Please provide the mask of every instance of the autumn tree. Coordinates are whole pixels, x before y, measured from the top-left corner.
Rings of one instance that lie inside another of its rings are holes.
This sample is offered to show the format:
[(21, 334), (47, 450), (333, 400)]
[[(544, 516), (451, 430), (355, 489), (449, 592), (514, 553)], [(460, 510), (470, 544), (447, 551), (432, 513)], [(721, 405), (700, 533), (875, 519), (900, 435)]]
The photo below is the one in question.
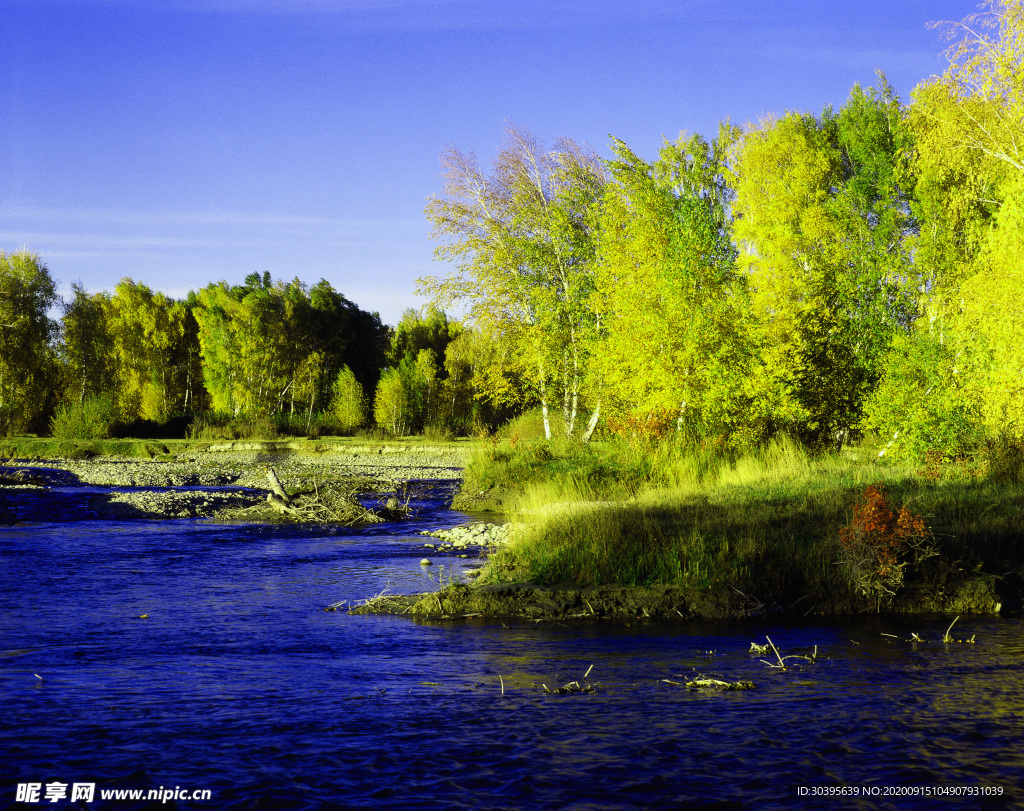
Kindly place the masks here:
[[(440, 156), (444, 170), (444, 194), (431, 199), (425, 213), (433, 225), (433, 237), (439, 241), (434, 258), (453, 262), (456, 270), (447, 276), (420, 279), (420, 288), (440, 306), (463, 301), (468, 307), (468, 322), (494, 339), (514, 348), (507, 358), (542, 405), (546, 435), (550, 438), (549, 407), (560, 400), (568, 437), (576, 433), (594, 320), (590, 305), (593, 282), (594, 243), (591, 210), (605, 182), (605, 171), (596, 154), (568, 139), (559, 139), (550, 151), (529, 132), (508, 124), (504, 143), (489, 175), (482, 170), (474, 154), (451, 147)], [(590, 402), (591, 411), (598, 411), (598, 402)]]
[[(915, 88), (908, 118), (917, 142), (915, 167), (919, 178), (913, 203), (921, 225), (914, 256), (923, 278), (923, 313), (905, 350), (893, 356), (886, 378), (870, 410), (874, 426), (900, 449), (918, 458), (929, 450), (950, 454), (965, 453), (982, 434), (1024, 436), (1024, 356), (1019, 337), (1024, 331), (1020, 302), (1024, 296), (1024, 62), (1024, 3), (1018, 0), (987, 3), (985, 11), (945, 27), (954, 41), (948, 52), (949, 69)], [(884, 394), (898, 391), (904, 409), (890, 409)], [(918, 370), (919, 385), (901, 385)]]

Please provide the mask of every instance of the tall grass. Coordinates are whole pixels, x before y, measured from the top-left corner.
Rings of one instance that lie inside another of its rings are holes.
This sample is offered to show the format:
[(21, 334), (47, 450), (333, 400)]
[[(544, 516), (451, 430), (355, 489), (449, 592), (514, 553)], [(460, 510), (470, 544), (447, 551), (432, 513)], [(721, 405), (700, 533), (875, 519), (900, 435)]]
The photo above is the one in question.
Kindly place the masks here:
[(675, 585), (738, 590), (762, 600), (854, 599), (853, 584), (844, 579), (838, 530), (851, 521), (852, 506), (868, 484), (883, 483), (894, 504), (908, 504), (928, 521), (943, 555), (922, 563), (910, 576), (918, 580), (938, 583), (952, 572), (1015, 566), (1024, 560), (1020, 533), (1024, 483), (987, 479), (925, 479), (912, 466), (873, 463), (874, 453), (812, 456), (796, 442), (782, 436), (763, 447), (732, 457), (704, 447), (670, 444), (641, 448), (614, 442), (595, 448), (500, 444), (487, 449), (470, 463), (468, 480), (500, 487), (518, 484), (523, 494), (514, 542), (493, 554), (481, 582), (514, 582), (553, 585)]

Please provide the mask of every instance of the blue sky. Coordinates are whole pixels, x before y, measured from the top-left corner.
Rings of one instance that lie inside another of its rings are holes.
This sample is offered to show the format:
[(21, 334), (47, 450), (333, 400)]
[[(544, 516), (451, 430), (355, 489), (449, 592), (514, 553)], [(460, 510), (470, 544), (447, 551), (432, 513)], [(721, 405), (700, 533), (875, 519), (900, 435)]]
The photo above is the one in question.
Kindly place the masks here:
[(423, 210), (428, 196), (441, 190), (438, 155), (447, 143), (475, 151), (486, 164), (500, 146), (505, 120), (524, 126), (549, 143), (561, 135), (589, 143), (606, 157), (609, 134), (625, 140), (639, 155), (653, 157), (663, 136), (673, 138), (682, 130), (713, 135), (725, 116), (740, 124), (767, 113), (841, 106), (854, 82), (871, 85), (880, 67), (905, 101), (918, 81), (944, 70), (943, 42), (928, 21), (961, 19), (976, 10), (973, 0), (862, 0), (856, 3), (705, 0), (21, 0), (0, 0), (0, 250), (30, 249), (39, 253), (64, 292), (77, 280), (90, 290), (111, 289), (125, 275), (177, 298), (212, 281), (239, 283), (253, 271), (314, 283), (323, 277), (353, 301), (394, 324), (404, 308), (423, 304), (414, 294), (416, 277), (447, 270), (435, 261)]

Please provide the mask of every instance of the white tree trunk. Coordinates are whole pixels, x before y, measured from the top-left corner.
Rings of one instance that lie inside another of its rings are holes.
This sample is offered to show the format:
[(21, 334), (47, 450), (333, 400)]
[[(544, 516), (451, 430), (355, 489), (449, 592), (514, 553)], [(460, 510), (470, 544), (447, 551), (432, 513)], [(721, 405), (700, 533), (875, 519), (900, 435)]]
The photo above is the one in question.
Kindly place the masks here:
[(585, 431), (581, 439), (584, 444), (588, 444), (596, 428), (600, 416), (601, 404), (599, 399), (588, 423)]
[(551, 435), (546, 388), (543, 363), (538, 364), (539, 370), (539, 374), (541, 401), (543, 422), (546, 440), (551, 441)]

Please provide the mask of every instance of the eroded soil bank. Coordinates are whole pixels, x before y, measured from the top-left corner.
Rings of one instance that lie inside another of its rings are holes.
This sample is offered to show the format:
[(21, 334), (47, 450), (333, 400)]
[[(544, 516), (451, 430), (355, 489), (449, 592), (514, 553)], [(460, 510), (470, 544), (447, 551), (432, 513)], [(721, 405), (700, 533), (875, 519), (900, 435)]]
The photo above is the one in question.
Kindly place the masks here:
[[(583, 588), (503, 585), (468, 586), (456, 584), (436, 592), (404, 596), (381, 595), (351, 610), (354, 614), (391, 614), (434, 619), (454, 619), (474, 617), (513, 618), (532, 620), (644, 620), (740, 619), (773, 616), (847, 615), (865, 612), (864, 606), (851, 598), (817, 602), (800, 599), (791, 604), (765, 603), (731, 590), (699, 589), (667, 586), (637, 587), (600, 586)], [(1021, 611), (1024, 581), (1018, 574), (1004, 578), (981, 577), (962, 580), (942, 588), (908, 588), (880, 611), (886, 614), (991, 614)]]

